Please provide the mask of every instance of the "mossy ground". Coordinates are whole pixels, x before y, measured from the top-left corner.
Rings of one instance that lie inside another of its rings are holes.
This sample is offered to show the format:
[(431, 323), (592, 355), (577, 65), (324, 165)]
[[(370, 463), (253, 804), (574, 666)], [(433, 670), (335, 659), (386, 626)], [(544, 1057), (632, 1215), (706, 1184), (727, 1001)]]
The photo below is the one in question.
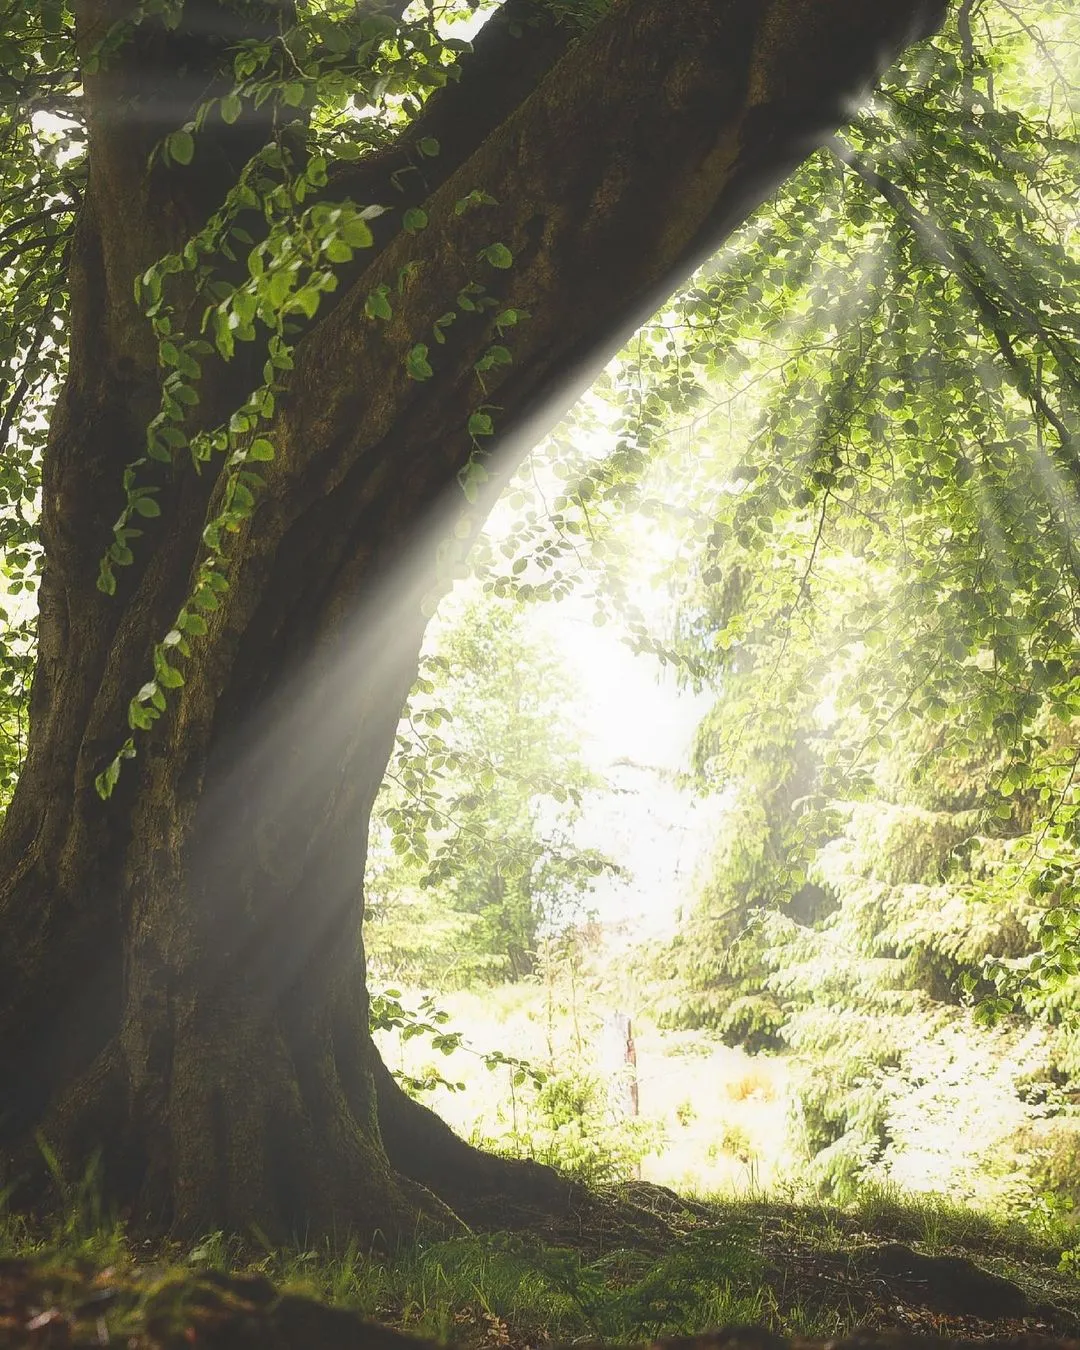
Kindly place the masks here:
[[(668, 1192), (637, 1186), (612, 1203), (608, 1223), (601, 1205), (577, 1231), (476, 1235), (402, 1249), (392, 1256), (367, 1253), (346, 1242), (338, 1249), (270, 1249), (212, 1234), (192, 1249), (135, 1244), (94, 1214), (75, 1214), (45, 1235), (8, 1216), (0, 1249), (0, 1345), (76, 1347), (109, 1344), (160, 1350), (193, 1345), (236, 1348), (359, 1345), (358, 1316), (473, 1350), (496, 1350), (571, 1341), (634, 1342), (750, 1322), (784, 1335), (836, 1338), (858, 1330), (894, 1330), (978, 1339), (1033, 1333), (1075, 1335), (1080, 1323), (1080, 1284), (1061, 1255), (1070, 1250), (1065, 1229), (1039, 1234), (940, 1203), (875, 1196), (849, 1209), (765, 1200), (684, 1204)], [(389, 1350), (397, 1339), (373, 1330), (364, 1333), (364, 1345)], [(918, 1264), (920, 1255), (954, 1259)]]

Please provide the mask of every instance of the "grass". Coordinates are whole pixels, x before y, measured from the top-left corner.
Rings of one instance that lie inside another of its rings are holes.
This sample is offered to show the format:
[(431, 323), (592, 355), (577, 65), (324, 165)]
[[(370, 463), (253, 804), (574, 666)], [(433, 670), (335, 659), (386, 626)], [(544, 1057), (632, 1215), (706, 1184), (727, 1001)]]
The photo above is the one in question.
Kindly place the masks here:
[(311, 1292), (395, 1325), (440, 1339), (468, 1341), (501, 1324), (515, 1342), (598, 1340), (613, 1342), (637, 1341), (664, 1334), (690, 1334), (711, 1325), (768, 1321), (774, 1313), (760, 1259), (735, 1229), (685, 1235), (664, 1257), (622, 1246), (596, 1258), (571, 1249), (538, 1244), (505, 1234), (457, 1239), (414, 1250), (386, 1264), (354, 1252), (337, 1259), (307, 1254), (270, 1260), (266, 1272), (277, 1281), (306, 1287)]
[[(955, 1205), (887, 1190), (867, 1190), (856, 1204), (842, 1208), (773, 1197), (712, 1201), (670, 1218), (670, 1240), (661, 1251), (626, 1228), (606, 1249), (554, 1246), (523, 1235), (476, 1235), (405, 1249), (389, 1259), (357, 1247), (270, 1249), (212, 1233), (191, 1248), (134, 1249), (118, 1225), (105, 1222), (89, 1181), (69, 1192), (66, 1213), (49, 1231), (37, 1233), (8, 1210), (0, 1214), (0, 1257), (33, 1256), (32, 1273), (19, 1275), (22, 1285), (5, 1284), (0, 1266), (0, 1345), (23, 1343), (4, 1339), (4, 1312), (11, 1306), (37, 1307), (48, 1301), (72, 1319), (107, 1294), (104, 1330), (118, 1337), (138, 1332), (146, 1346), (174, 1344), (176, 1326), (201, 1317), (253, 1319), (272, 1303), (270, 1286), (314, 1298), (402, 1329), (474, 1350), (587, 1340), (616, 1344), (698, 1332), (716, 1326), (755, 1323), (785, 1334), (833, 1338), (860, 1328), (890, 1327), (973, 1337), (1046, 1328), (1037, 1320), (989, 1326), (976, 1315), (944, 1317), (903, 1302), (909, 1295), (860, 1276), (854, 1256), (877, 1244), (901, 1242), (929, 1254), (961, 1255), (1018, 1283), (1037, 1304), (1053, 1303), (1064, 1315), (1080, 1318), (1080, 1281), (1059, 1263), (1071, 1237), (1067, 1229), (1037, 1232)], [(145, 1339), (150, 1325), (173, 1328), (163, 1340)], [(36, 1279), (41, 1286), (31, 1298), (24, 1286)], [(316, 1306), (294, 1299), (295, 1309)]]

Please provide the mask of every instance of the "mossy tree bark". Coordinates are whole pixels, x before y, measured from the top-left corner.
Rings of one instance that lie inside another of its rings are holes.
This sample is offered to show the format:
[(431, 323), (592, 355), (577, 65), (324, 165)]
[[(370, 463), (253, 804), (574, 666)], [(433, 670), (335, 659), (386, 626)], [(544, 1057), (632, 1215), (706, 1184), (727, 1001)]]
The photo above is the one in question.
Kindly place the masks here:
[[(446, 522), (431, 525), (471, 452), (465, 422), (479, 400), (498, 406), (495, 461), (509, 468), (613, 349), (842, 118), (853, 97), (899, 49), (941, 20), (938, 0), (621, 0), (601, 24), (576, 39), (525, 0), (508, 0), (463, 60), (461, 81), (436, 95), (399, 147), (331, 173), (334, 194), (398, 207), (423, 199), (431, 224), (419, 239), (381, 224), (376, 247), (302, 339), (271, 434), (277, 450), (255, 513), (238, 542), (228, 590), (177, 696), (105, 803), (92, 782), (126, 734), (126, 704), (188, 590), (213, 484), (181, 467), (159, 478), (161, 508), (111, 599), (96, 590), (97, 565), (119, 506), (122, 466), (139, 455), (160, 386), (151, 343), (132, 299), (132, 278), (199, 228), (268, 129), (254, 116), (204, 130), (193, 169), (146, 168), (149, 149), (216, 83), (229, 41), (257, 32), (266, 8), (190, 0), (176, 32), (144, 24), (103, 73), (85, 78), (90, 173), (71, 257), (71, 368), (55, 412), (44, 471), (43, 534), (46, 556), (29, 754), (0, 839), (0, 1144), (33, 1195), (32, 1138), (41, 1130), (76, 1176), (99, 1150), (106, 1197), (139, 1219), (187, 1231), (214, 1228), (410, 1234), (420, 1216), (480, 1215), (508, 1191), (543, 1205), (565, 1201), (562, 1184), (540, 1169), (503, 1165), (469, 1149), (396, 1089), (370, 1043), (360, 927), (366, 826), (423, 636), (421, 596), (433, 586)], [(477, 273), (479, 251), (495, 240), (511, 248), (515, 265), (484, 277), (486, 289), (532, 317), (515, 330), (512, 361), (478, 389), (473, 364), (494, 338), (487, 318), (464, 315), (423, 383), (408, 378), (402, 358)], [(256, 379), (240, 360), (204, 371), (201, 416), (214, 423), (241, 402)], [(127, 0), (75, 0), (83, 49), (128, 9)], [(366, 295), (416, 261), (391, 321), (378, 327), (364, 316)], [(442, 152), (397, 193), (389, 178), (419, 135), (437, 136)], [(477, 187), (498, 203), (457, 215), (453, 203)]]

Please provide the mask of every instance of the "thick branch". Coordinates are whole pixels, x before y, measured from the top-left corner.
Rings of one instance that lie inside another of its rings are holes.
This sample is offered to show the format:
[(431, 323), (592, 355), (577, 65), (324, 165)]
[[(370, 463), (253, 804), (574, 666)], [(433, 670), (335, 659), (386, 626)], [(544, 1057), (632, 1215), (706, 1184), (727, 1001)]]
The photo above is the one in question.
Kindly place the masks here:
[[(534, 92), (425, 204), (432, 224), (419, 239), (400, 235), (302, 343), (284, 412), (274, 433), (280, 454), (237, 567), (260, 582), (237, 581), (230, 610), (220, 616), (235, 638), (255, 621), (246, 647), (263, 655), (236, 673), (235, 703), (245, 702), (268, 668), (266, 642), (292, 646), (335, 596), (348, 591), (356, 562), (392, 552), (453, 480), (472, 450), (465, 423), (478, 404), (490, 406), (501, 445), (522, 454), (612, 351), (837, 124), (886, 59), (941, 18), (942, 9), (902, 0), (870, 7), (857, 0), (834, 0), (809, 7), (790, 0), (691, 0), (675, 9), (661, 0), (628, 0), (562, 58)], [(460, 312), (444, 346), (431, 345), (435, 376), (421, 383), (408, 377), (403, 359), (415, 342), (431, 343), (433, 322), (454, 307), (461, 288), (479, 280), (504, 305), (532, 315), (507, 338), (514, 362), (477, 379), (473, 366), (497, 336), (488, 321)], [(380, 283), (396, 292), (406, 263), (414, 269), (385, 327), (365, 317), (365, 296)], [(515, 265), (500, 273), (477, 257), (493, 241), (510, 247)], [(498, 203), (459, 215), (454, 205), (478, 187)], [(273, 596), (257, 620), (251, 597)]]
[[(571, 44), (573, 30), (559, 24), (534, 0), (507, 0), (482, 29), (458, 64), (456, 76), (430, 97), (419, 116), (409, 123), (395, 143), (356, 162), (343, 161), (332, 168), (326, 195), (335, 200), (348, 198), (361, 203), (375, 202), (404, 208), (420, 202), (440, 186), (527, 97)], [(440, 152), (433, 159), (421, 155), (415, 147), (423, 138), (435, 138)]]

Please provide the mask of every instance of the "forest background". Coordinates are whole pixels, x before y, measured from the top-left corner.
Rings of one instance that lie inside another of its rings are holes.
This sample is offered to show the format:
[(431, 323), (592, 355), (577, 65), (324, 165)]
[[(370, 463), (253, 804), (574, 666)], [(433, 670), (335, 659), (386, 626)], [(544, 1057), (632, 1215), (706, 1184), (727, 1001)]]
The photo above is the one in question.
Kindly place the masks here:
[[(470, 562), (473, 578), (439, 613), (384, 788), (368, 878), (371, 969), (393, 991), (383, 1032), (392, 1063), (475, 1140), (577, 1168), (590, 1178), (641, 1175), (698, 1191), (796, 1184), (844, 1200), (868, 1185), (927, 1191), (1025, 1216), (1071, 1213), (1077, 1203), (1076, 738), (1074, 471), (1067, 461), (1074, 433), (1078, 46), (1075, 21), (1059, 8), (963, 4), (952, 27), (829, 149), (816, 156), (609, 368), (599, 386), (523, 468)], [(589, 753), (590, 718), (610, 724), (614, 704), (630, 729), (667, 709), (669, 742), (649, 768)], [(693, 876), (634, 888), (625, 844), (653, 818), (651, 849)], [(669, 689), (665, 699), (626, 698), (627, 658), (580, 629), (608, 624)], [(636, 1028), (641, 1116), (629, 1106), (617, 1013)], [(491, 1048), (528, 1059), (546, 1082), (476, 1052)], [(609, 826), (621, 807), (632, 823), (620, 839)]]

